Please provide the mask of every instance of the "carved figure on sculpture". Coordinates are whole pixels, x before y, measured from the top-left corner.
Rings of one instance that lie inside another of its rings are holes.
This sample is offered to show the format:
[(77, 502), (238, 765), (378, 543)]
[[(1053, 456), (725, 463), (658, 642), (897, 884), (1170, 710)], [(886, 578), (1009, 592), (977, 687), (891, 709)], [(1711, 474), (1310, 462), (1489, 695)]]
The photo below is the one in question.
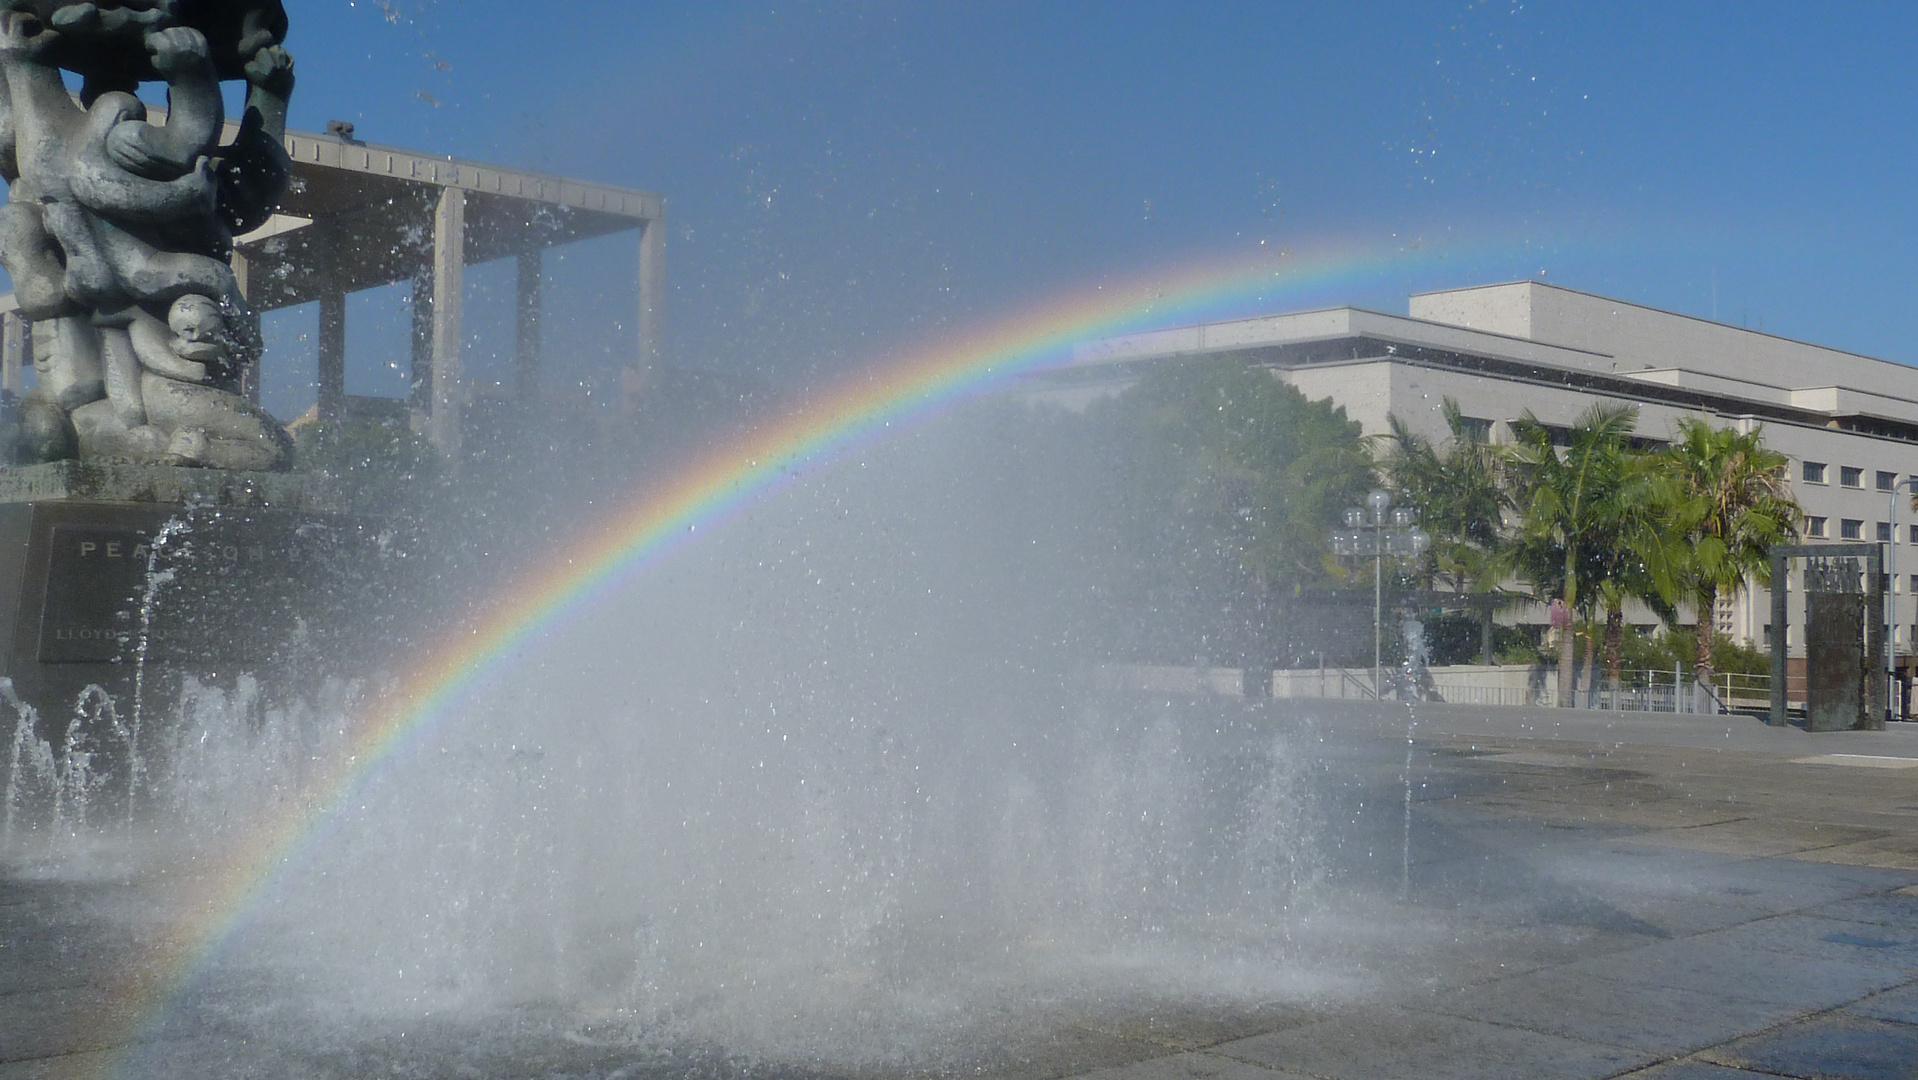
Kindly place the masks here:
[[(264, 224), (291, 176), (283, 140), (294, 65), (283, 47), (286, 15), (278, 0), (132, 0), (122, 3), (61, 3), (54, 0), (0, 0), (0, 173), (9, 185), (8, 203), (0, 209), (0, 258), (13, 280), (22, 317), (32, 321), (36, 386), (23, 400), (15, 457), (32, 462), (68, 457), (237, 469), (280, 470), (289, 465), (291, 442), (276, 421), (241, 394), (243, 373), (258, 361), (260, 337), (230, 264), (233, 236)], [(232, 143), (220, 144), (225, 120), (221, 78), (244, 78), (249, 86), (245, 111)], [(158, 123), (136, 93), (141, 81), (165, 81), (168, 110)], [(62, 68), (82, 76), (78, 101), (66, 90)]]

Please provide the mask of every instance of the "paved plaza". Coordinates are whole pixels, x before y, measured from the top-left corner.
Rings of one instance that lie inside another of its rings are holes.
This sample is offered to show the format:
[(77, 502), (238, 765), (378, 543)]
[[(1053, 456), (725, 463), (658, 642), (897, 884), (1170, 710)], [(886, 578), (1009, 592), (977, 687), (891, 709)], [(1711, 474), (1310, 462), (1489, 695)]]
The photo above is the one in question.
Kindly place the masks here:
[[(1918, 724), (1879, 733), (1809, 734), (1744, 718), (1426, 707), (1404, 709), (1313, 704), (1313, 728), (1325, 733), (1328, 812), (1363, 803), (1388, 807), (1340, 842), (1368, 856), (1343, 861), (1347, 886), (1389, 897), (1392, 920), (1431, 914), (1445, 930), (1410, 950), (1374, 954), (1367, 993), (1231, 1005), (1153, 1006), (1063, 1020), (937, 1072), (1039, 1080), (1076, 1075), (1109, 1080), (1343, 1080), (1636, 1077), (1665, 1080), (1918, 1077)], [(133, 931), (78, 913), (120, 884), (0, 882), (0, 1080), (39, 1080), (98, 1075), (113, 1048), (115, 997)], [(576, 1041), (497, 1051), (470, 1039), (402, 1051), (398, 1041), (335, 1058), (250, 1067), (245, 1076), (585, 1077), (821, 1075), (805, 1067), (657, 1056), (641, 1061)], [(1411, 815), (1398, 811), (1398, 790), (1411, 791)]]
[[(1448, 839), (1415, 838), (1415, 893), (1434, 903), (1451, 893), (1462, 908), (1491, 900), (1472, 885), (1495, 864), (1514, 862), (1591, 887), (1569, 910), (1543, 916), (1590, 930), (1570, 949), (1517, 931), (1481, 956), (1384, 1000), (1317, 1015), (1304, 1011), (1267, 1030), (1082, 1074), (1104, 1080), (1217, 1077), (1233, 1080), (1637, 1077), (1647, 1080), (1731, 1080), (1742, 1077), (1894, 1078), (1918, 1076), (1918, 724), (1879, 733), (1806, 734), (1742, 718), (1425, 707), (1414, 736), (1425, 753), (1420, 825)], [(1513, 870), (1504, 866), (1489, 877), (1509, 887)], [(1355, 709), (1350, 723), (1377, 722)]]

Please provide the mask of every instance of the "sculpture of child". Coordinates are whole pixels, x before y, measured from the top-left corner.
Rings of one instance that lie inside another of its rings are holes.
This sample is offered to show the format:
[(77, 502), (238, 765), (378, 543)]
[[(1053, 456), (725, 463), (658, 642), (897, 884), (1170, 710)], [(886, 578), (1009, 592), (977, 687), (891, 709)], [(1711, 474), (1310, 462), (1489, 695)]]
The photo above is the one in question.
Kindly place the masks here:
[(122, 314), (124, 325), (101, 328), (102, 347), (107, 360), (107, 398), (75, 410), (73, 418), (83, 456), (151, 463), (262, 471), (285, 468), (292, 451), (291, 441), (271, 415), (228, 388), (236, 359), (226, 314), (218, 302), (202, 294), (188, 293), (172, 302), (166, 323), (139, 307)]

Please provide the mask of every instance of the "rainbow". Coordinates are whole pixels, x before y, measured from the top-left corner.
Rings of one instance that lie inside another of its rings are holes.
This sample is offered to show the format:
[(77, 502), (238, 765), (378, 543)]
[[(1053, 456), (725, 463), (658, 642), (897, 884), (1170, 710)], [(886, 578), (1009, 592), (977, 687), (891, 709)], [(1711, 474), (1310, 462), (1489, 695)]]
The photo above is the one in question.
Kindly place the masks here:
[(319, 768), (305, 798), (295, 799), (183, 892), (170, 935), (125, 988), (117, 1014), (131, 1018), (130, 1037), (156, 1024), (205, 962), (240, 930), (264, 893), (297, 872), (371, 777), (403, 760), (431, 731), (460, 717), (462, 705), (503, 673), (530, 644), (550, 634), (762, 495), (814, 467), (961, 400), (991, 392), (1017, 377), (1069, 365), (1077, 344), (1109, 335), (1322, 302), (1335, 295), (1385, 286), (1402, 293), (1406, 283), (1443, 271), (1451, 278), (1483, 265), (1510, 270), (1514, 259), (1536, 250), (1507, 244), (1498, 249), (1451, 245), (1450, 251), (1388, 243), (1372, 248), (1333, 245), (1233, 259), (1121, 284), (1106, 283), (1055, 300), (901, 360), (896, 358), (856, 373), (775, 422), (760, 426), (684, 469), (670, 482), (606, 517), (563, 555), (504, 590), (487, 610), (441, 641), (401, 684), (362, 719), (345, 752)]

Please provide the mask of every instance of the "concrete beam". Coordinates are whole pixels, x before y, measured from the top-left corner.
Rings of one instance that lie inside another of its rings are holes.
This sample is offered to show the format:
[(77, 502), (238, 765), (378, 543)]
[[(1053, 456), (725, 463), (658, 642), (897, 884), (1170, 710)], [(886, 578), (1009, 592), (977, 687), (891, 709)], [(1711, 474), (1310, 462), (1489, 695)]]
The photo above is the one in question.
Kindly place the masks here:
[[(637, 219), (658, 219), (663, 213), (663, 199), (658, 194), (579, 180), (532, 174), (505, 168), (356, 141), (347, 143), (335, 137), (294, 131), (288, 132), (285, 142), (296, 177), (310, 181), (305, 189), (294, 189), (283, 201), (284, 213), (309, 215), (312, 206), (329, 207), (346, 184), (331, 178), (336, 176), (430, 184), (479, 194), (531, 200), (564, 207)], [(232, 140), (237, 127), (229, 122), (226, 141)]]

